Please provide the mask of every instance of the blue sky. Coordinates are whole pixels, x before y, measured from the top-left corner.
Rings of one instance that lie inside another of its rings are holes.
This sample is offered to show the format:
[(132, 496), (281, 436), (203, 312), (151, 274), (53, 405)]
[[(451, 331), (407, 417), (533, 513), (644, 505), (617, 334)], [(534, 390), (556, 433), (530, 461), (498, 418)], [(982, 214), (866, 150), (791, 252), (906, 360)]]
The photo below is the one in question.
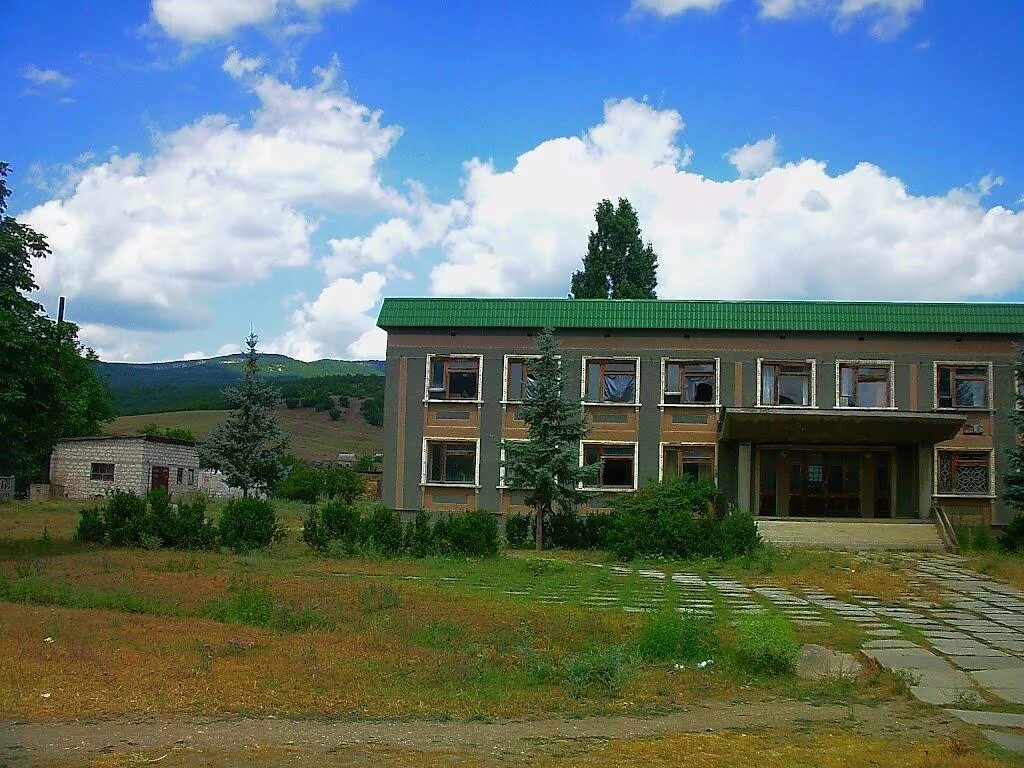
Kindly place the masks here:
[(1017, 2), (941, 3), (930, 0), (598, 0), (556, 3), (400, 3), (393, 0), (223, 0), (213, 9), (188, 0), (95, 3), (12, 2), (1, 6), (4, 112), (0, 115), (1, 157), (14, 166), (12, 211), (50, 237), (54, 256), (36, 267), (42, 302), (64, 292), (85, 339), (107, 359), (167, 359), (237, 348), (252, 321), (269, 348), (302, 357), (378, 357), (384, 341), (372, 322), (385, 295), (562, 295), (584, 250), (594, 204), (603, 197), (629, 196), (661, 257), (660, 295), (668, 297), (1021, 300), (1024, 296), (1024, 151), (1019, 137), (1024, 109), (1024, 6)]

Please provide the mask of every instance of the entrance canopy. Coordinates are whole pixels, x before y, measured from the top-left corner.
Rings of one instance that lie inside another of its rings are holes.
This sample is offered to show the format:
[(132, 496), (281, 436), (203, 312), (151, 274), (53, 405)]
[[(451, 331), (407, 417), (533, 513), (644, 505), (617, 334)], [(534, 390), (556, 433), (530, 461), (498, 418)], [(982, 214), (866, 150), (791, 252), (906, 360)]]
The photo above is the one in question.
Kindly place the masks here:
[(719, 427), (719, 439), (747, 442), (845, 444), (932, 444), (950, 439), (961, 430), (966, 420), (964, 416), (957, 414), (922, 412), (798, 409), (736, 408), (726, 409)]

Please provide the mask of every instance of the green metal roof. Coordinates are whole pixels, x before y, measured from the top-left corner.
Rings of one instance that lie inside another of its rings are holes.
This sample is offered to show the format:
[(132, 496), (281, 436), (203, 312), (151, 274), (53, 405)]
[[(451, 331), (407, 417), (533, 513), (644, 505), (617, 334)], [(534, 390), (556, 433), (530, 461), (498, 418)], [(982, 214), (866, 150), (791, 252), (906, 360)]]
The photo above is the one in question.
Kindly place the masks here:
[(631, 300), (588, 300), (537, 298), (389, 298), (384, 300), (377, 323), (383, 329), (410, 327), (448, 328), (453, 327), (523, 328), (666, 329), (695, 330), (1002, 334), (1024, 334), (1024, 303), (948, 303), (793, 301)]

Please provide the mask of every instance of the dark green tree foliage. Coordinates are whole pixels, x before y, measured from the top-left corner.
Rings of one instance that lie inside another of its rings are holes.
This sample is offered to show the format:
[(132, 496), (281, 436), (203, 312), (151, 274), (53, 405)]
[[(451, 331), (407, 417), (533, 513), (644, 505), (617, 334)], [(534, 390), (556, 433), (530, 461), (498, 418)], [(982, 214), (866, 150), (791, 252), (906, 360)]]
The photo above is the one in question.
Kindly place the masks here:
[(161, 427), (154, 423), (151, 423), (144, 426), (142, 431), (145, 435), (153, 437), (163, 437), (195, 443), (196, 439), (193, 433), (186, 428), (180, 427)]
[(580, 299), (656, 299), (657, 275), (657, 256), (650, 241), (644, 243), (636, 211), (626, 198), (619, 198), (617, 208), (607, 199), (601, 201), (595, 211), (596, 229), (590, 233), (587, 252), (583, 260), (583, 269), (572, 275), (570, 297)]
[(222, 511), (218, 524), (220, 541), (223, 545), (236, 550), (245, 551), (265, 547), (285, 536), (285, 531), (278, 522), (275, 509), (268, 501), (255, 498), (231, 498)]
[(42, 306), (27, 297), (37, 289), (32, 272), (32, 259), (44, 259), (51, 253), (44, 236), (5, 214), (10, 193), (5, 180), (9, 171), (8, 164), (0, 162), (0, 475), (13, 474), (24, 481), (45, 478), (47, 457), (57, 438), (99, 434), (102, 423), (113, 418), (110, 394), (96, 375), (91, 362), (96, 356), (78, 341), (78, 327), (70, 323), (56, 323), (46, 316)]
[(232, 410), (228, 419), (214, 429), (200, 447), (200, 460), (204, 465), (222, 471), (229, 486), (241, 488), (246, 498), (253, 492), (265, 492), (284, 475), (283, 457), (288, 442), (280, 427), (274, 412), (280, 401), (277, 389), (260, 379), (257, 350), (258, 336), (252, 332), (246, 341), (248, 348), (244, 378), (238, 387), (224, 389), (224, 396)]
[(1003, 498), (1011, 507), (1016, 509), (1019, 515), (1024, 513), (1024, 388), (1022, 384), (1024, 380), (1024, 344), (1020, 348), (1020, 358), (1015, 369), (1016, 381), (1018, 388), (1016, 394), (1016, 407), (1011, 413), (1010, 417), (1015, 428), (1018, 438), (1017, 443), (1008, 451), (1008, 458), (1009, 470), (1003, 475), (1004, 487)]
[(589, 434), (580, 400), (565, 395), (557, 346), (552, 329), (544, 329), (537, 338), (539, 358), (531, 363), (532, 382), (528, 386), (527, 396), (519, 410), (519, 416), (528, 426), (528, 441), (504, 441), (506, 480), (510, 487), (527, 489), (525, 503), (534, 509), (536, 522), (535, 546), (540, 550), (543, 545), (543, 523), (554, 512), (575, 513), (576, 507), (590, 496), (578, 488), (582, 484), (592, 483), (596, 478), (596, 466), (579, 467), (579, 444)]

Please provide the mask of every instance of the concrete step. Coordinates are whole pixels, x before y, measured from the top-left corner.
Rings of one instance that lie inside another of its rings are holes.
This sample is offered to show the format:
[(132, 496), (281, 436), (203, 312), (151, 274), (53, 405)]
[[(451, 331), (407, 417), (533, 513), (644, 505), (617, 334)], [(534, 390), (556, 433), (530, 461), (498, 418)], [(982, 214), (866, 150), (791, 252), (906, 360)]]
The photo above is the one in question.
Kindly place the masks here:
[(781, 519), (759, 518), (756, 523), (761, 536), (767, 541), (780, 546), (811, 547), (851, 550), (920, 550), (935, 551), (944, 549), (944, 544), (936, 525), (931, 521), (822, 520), (812, 519)]

